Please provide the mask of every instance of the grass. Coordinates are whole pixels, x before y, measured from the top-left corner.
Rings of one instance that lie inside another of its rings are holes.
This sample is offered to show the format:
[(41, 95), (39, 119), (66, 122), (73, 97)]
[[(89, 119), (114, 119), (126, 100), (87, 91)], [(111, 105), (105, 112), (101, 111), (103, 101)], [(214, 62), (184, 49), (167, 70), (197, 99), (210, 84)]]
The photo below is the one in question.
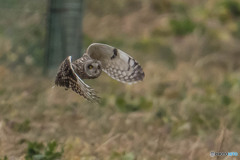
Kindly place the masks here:
[[(197, 69), (192, 66), (185, 64), (178, 65), (176, 69), (172, 69), (161, 67), (157, 64), (150, 63), (143, 66), (146, 73), (146, 77), (145, 81), (135, 85), (129, 86), (117, 83), (109, 78), (103, 77), (91, 85), (97, 88), (98, 92), (103, 93), (101, 96), (104, 100), (103, 104), (96, 106), (86, 101), (81, 97), (70, 91), (65, 91), (64, 88), (51, 88), (52, 84), (52, 79), (41, 77), (37, 72), (35, 76), (25, 74), (21, 75), (11, 75), (9, 70), (4, 67), (0, 68), (4, 73), (5, 78), (1, 80), (5, 85), (0, 88), (3, 93), (1, 97), (4, 99), (1, 103), (1, 136), (1, 155), (14, 156), (23, 156), (28, 154), (27, 150), (27, 141), (40, 141), (46, 143), (54, 139), (64, 148), (63, 159), (141, 159), (156, 159), (160, 158), (175, 159), (173, 158), (184, 159), (190, 156), (196, 159), (208, 158), (209, 152), (216, 149), (218, 144), (214, 145), (223, 125), (226, 129), (224, 137), (228, 139), (222, 143), (222, 151), (228, 150), (232, 151), (238, 149), (238, 140), (236, 136), (239, 132), (239, 96), (240, 81), (238, 73), (225, 74), (217, 81), (205, 72), (205, 69)], [(154, 73), (153, 68), (163, 68)], [(159, 81), (159, 77), (165, 78)], [(111, 88), (106, 84), (112, 84)], [(187, 147), (182, 148), (182, 145)]]
[[(86, 80), (88, 84), (97, 90), (102, 99), (100, 105), (92, 104), (76, 94), (58, 87), (52, 88), (55, 77), (44, 77), (41, 73), (43, 61), (45, 28), (43, 23), (46, 16), (43, 12), (46, 6), (41, 2), (34, 2), (23, 4), (22, 8), (32, 6), (35, 10), (33, 15), (28, 12), (17, 12), (18, 3), (13, 0), (4, 5), (9, 7), (14, 5), (14, 12), (9, 12), (9, 19), (0, 19), (0, 79), (0, 159), (43, 159), (94, 160), (98, 159), (115, 160), (138, 160), (209, 159), (210, 151), (234, 152), (239, 150), (240, 104), (240, 91), (239, 34), (239, 19), (238, 10), (239, 2), (231, 0), (205, 2), (201, 1), (188, 1), (184, 2), (164, 1), (142, 2), (134, 1), (130, 2), (136, 5), (131, 9), (128, 1), (117, 2), (117, 6), (110, 8), (116, 2), (106, 3), (110, 0), (101, 0), (108, 5), (103, 12), (98, 6), (100, 2), (88, 1), (83, 25), (85, 49), (91, 42), (103, 42), (117, 47), (129, 53), (138, 60), (143, 67), (146, 75), (144, 81), (130, 86), (115, 81), (105, 75), (96, 80)], [(6, 14), (1, 10), (0, 15)]]
[(51, 160), (60, 159), (62, 157), (63, 149), (61, 152), (57, 152), (56, 149), (57, 145), (56, 141), (51, 141), (53, 142), (49, 142), (45, 147), (42, 143), (33, 142), (29, 142), (28, 145), (27, 152), (25, 158), (27, 160)]

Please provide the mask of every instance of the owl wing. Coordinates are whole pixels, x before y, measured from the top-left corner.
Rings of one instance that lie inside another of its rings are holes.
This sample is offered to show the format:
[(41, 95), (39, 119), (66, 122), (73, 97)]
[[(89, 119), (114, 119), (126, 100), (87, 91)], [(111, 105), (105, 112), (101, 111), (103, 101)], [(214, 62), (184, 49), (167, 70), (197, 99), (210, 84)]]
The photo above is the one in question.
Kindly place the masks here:
[(69, 56), (62, 62), (60, 66), (55, 80), (55, 84), (58, 86), (66, 87), (66, 89), (71, 88), (73, 91), (82, 96), (88, 100), (92, 102), (97, 102), (99, 99), (99, 97), (97, 96), (95, 91), (91, 87), (84, 83), (82, 79), (77, 75), (72, 66), (71, 57), (72, 56)]
[(99, 60), (102, 64), (103, 71), (107, 73), (112, 78), (124, 83), (134, 83), (143, 80), (144, 76), (144, 73), (142, 68), (138, 62), (126, 53), (122, 51), (121, 50), (105, 44), (97, 43), (92, 43), (88, 48), (86, 54), (88, 54), (91, 58)]

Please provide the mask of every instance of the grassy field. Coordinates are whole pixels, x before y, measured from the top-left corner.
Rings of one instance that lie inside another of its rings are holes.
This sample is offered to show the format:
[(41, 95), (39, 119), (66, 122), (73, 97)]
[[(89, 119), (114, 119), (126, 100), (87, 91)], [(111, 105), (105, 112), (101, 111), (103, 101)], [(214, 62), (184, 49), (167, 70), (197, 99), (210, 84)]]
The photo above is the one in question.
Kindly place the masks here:
[(23, 0), (23, 4), (15, 0), (7, 1), (0, 0), (0, 117), (0, 160), (33, 160), (52, 160), (56, 159), (77, 160), (180, 160), (230, 159), (233, 157), (209, 157), (210, 152), (238, 152), (240, 140), (240, 35), (240, 4), (237, 0), (187, 1), (161, 1), (155, 0), (149, 1), (125, 0), (117, 2), (108, 0), (86, 1), (85, 15), (83, 20), (84, 48), (93, 42), (100, 42), (109, 44), (125, 51), (138, 60), (143, 67), (146, 76), (144, 81), (130, 86), (114, 81), (105, 74), (96, 80), (85, 81), (96, 90), (102, 99), (101, 104), (92, 104), (73, 92), (57, 87), (51, 88), (54, 84), (54, 77), (47, 77), (42, 75), (46, 27), (46, 1), (29, 1)]

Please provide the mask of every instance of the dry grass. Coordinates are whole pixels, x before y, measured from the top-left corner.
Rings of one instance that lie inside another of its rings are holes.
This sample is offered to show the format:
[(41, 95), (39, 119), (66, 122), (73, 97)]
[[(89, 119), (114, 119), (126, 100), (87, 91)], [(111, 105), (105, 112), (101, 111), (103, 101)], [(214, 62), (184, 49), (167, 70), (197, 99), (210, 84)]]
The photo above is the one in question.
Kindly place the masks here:
[[(203, 102), (199, 102), (193, 98), (198, 95), (205, 99), (205, 94), (214, 98), (214, 93), (206, 93), (218, 89), (213, 86), (205, 86), (211, 88), (196, 88), (193, 83), (201, 78), (201, 74), (195, 73), (191, 66), (179, 65), (176, 70), (160, 69), (152, 74), (154, 68), (163, 68), (156, 64), (149, 63), (144, 65), (146, 77), (145, 81), (133, 86), (125, 86), (107, 78), (103, 78), (94, 84), (99, 92), (103, 92), (103, 97), (106, 101), (104, 106), (93, 105), (83, 99), (74, 93), (66, 91), (62, 88), (52, 88), (52, 79), (44, 78), (37, 74), (35, 76), (27, 75), (12, 75), (10, 71), (4, 67), (1, 67), (1, 74), (5, 78), (1, 78), (2, 84), (0, 88), (1, 94), (1, 141), (0, 146), (1, 150), (0, 155), (6, 155), (10, 157), (24, 157), (26, 146), (25, 141), (32, 141), (47, 142), (54, 139), (58, 141), (64, 148), (64, 159), (120, 159), (126, 156), (133, 157), (136, 159), (208, 159), (210, 151), (236, 151), (239, 149), (236, 136), (238, 132), (231, 124), (231, 120), (230, 113), (220, 114), (225, 110), (216, 102), (212, 105), (208, 105)], [(127, 113), (119, 112), (118, 105), (115, 100), (118, 96), (119, 92), (125, 93), (134, 98), (141, 96), (143, 92), (148, 100), (153, 103), (150, 109)], [(168, 83), (168, 87), (163, 92), (160, 96), (153, 94), (158, 85)], [(30, 121), (28, 128), (25, 130), (15, 126), (21, 125), (26, 120)], [(222, 119), (228, 127), (224, 129), (218, 124), (213, 124)], [(235, 97), (237, 102), (239, 90), (235, 90), (236, 94), (232, 93)], [(115, 85), (116, 90), (112, 90), (108, 83)], [(208, 117), (209, 108), (215, 108)], [(98, 87), (98, 85), (103, 86), (107, 87)]]
[[(74, 160), (95, 160), (102, 159), (119, 160), (171, 160), (188, 159), (193, 160), (210, 159), (210, 151), (234, 152), (239, 150), (240, 102), (240, 86), (239, 39), (236, 28), (239, 17), (234, 17), (233, 13), (216, 1), (189, 1), (184, 2), (160, 1), (145, 2), (131, 1), (131, 6), (127, 0), (119, 2), (111, 2), (107, 0), (101, 0), (107, 5), (105, 9), (97, 7), (99, 2), (89, 1), (84, 20), (84, 42), (85, 46), (92, 42), (101, 42), (108, 43), (132, 54), (143, 66), (146, 76), (143, 82), (129, 86), (116, 82), (105, 75), (96, 80), (86, 81), (99, 92), (103, 102), (98, 105), (90, 103), (76, 94), (58, 87), (52, 88), (54, 79), (42, 76), (40, 63), (43, 54), (44, 30), (41, 25), (46, 15), (42, 14), (43, 6), (37, 7), (36, 2), (29, 3), (40, 10), (35, 14), (29, 15), (27, 11), (18, 16), (12, 12), (8, 20), (0, 19), (0, 61), (4, 63), (0, 65), (0, 159), (6, 155), (10, 159), (25, 159), (28, 141), (47, 143), (55, 139), (59, 144), (58, 151), (62, 146), (65, 150), (61, 159)], [(6, 28), (9, 24), (16, 24), (5, 31), (1, 32), (1, 28)], [(184, 28), (182, 22), (182, 16), (189, 27)], [(228, 159), (231, 157), (214, 157), (218, 159)], [(185, 7), (186, 13), (180, 7)], [(9, 31), (15, 33), (10, 35)], [(217, 9), (212, 12), (213, 8)], [(111, 8), (116, 3), (118, 4)]]

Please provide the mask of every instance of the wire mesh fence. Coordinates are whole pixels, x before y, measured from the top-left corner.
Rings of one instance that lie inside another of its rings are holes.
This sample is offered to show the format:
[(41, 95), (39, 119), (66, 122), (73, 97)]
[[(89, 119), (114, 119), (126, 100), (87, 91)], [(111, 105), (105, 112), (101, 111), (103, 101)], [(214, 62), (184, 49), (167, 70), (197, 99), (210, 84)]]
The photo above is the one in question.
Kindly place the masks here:
[(47, 0), (39, 1), (33, 1), (35, 0), (28, 1), (24, 0), (20, 2), (15, 0), (6, 1), (0, 0), (0, 41), (2, 42), (0, 45), (0, 59), (1, 63), (4, 63), (9, 66), (14, 67), (21, 65), (43, 65), (43, 57), (45, 49), (46, 32), (47, 4)]

